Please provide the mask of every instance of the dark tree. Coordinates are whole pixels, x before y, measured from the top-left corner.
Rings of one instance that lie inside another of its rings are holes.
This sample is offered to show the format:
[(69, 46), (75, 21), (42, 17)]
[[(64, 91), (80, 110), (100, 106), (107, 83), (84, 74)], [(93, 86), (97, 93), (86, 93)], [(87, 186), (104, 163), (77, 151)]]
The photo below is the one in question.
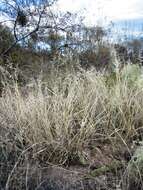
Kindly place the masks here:
[(1, 57), (7, 55), (16, 44), (21, 42), (24, 41), (32, 36), (41, 29), (41, 27), (48, 25), (47, 28), (52, 28), (53, 26), (50, 21), (53, 14), (52, 13), (50, 9), (50, 7), (57, 1), (55, 0), (6, 0), (2, 0), (0, 3), (0, 11), (2, 15), (9, 19), (6, 20), (1, 22), (9, 23), (10, 27), (13, 31), (14, 39), (15, 39), (13, 43), (10, 47), (1, 53)]

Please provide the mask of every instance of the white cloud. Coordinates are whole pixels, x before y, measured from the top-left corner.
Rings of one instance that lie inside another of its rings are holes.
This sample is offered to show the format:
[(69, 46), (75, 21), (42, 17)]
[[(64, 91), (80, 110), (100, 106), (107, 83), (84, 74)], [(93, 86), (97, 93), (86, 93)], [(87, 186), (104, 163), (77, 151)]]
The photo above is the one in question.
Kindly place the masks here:
[[(100, 22), (100, 24), (105, 24), (105, 21), (113, 21), (130, 19), (143, 18), (143, 0), (58, 0), (56, 5), (55, 10), (58, 9), (62, 11), (79, 12), (85, 16), (85, 20), (86, 24), (88, 24), (93, 25), (98, 23), (96, 22)], [(0, 20), (4, 20), (4, 19), (1, 14), (0, 16)]]
[[(103, 10), (105, 10), (105, 14), (109, 17), (115, 19), (127, 19), (138, 18), (143, 16), (143, 13), (140, 8), (142, 7), (143, 10), (143, 2), (142, 4), (141, 0), (111, 0), (106, 4), (107, 5), (103, 7)], [(102, 0), (104, 1), (106, 0)]]
[(58, 1), (59, 9), (63, 11), (68, 11), (75, 12), (77, 11), (86, 9), (86, 22), (92, 24), (93, 24), (100, 20), (101, 21), (105, 20), (105, 18), (109, 20), (119, 20), (126, 19), (143, 18), (143, 1), (141, 0), (60, 0)]

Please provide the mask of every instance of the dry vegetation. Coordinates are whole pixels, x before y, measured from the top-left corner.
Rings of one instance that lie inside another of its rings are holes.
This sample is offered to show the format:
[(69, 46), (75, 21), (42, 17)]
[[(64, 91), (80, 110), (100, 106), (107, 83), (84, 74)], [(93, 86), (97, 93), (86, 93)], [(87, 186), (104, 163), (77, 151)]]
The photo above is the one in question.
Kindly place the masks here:
[[(70, 66), (63, 69), (52, 69), (47, 76), (42, 77), (26, 86), (21, 88), (15, 83), (11, 86), (7, 84), (0, 100), (0, 146), (1, 190), (4, 186), (6, 190), (19, 189), (40, 189), (40, 184), (43, 177), (35, 177), (35, 173), (38, 175), (41, 168), (56, 167), (65, 168), (70, 171), (77, 171), (74, 177), (79, 172), (80, 179), (87, 177), (95, 178), (106, 173), (116, 173), (122, 185), (122, 180), (119, 175), (125, 173), (129, 161), (135, 148), (135, 142), (142, 141), (143, 111), (143, 82), (139, 66), (126, 66), (122, 71), (104, 75), (93, 69), (86, 71), (79, 67), (75, 69), (74, 67)], [(49, 178), (49, 171), (44, 175)], [(35, 184), (30, 181), (36, 179)], [(63, 170), (60, 175), (64, 175)], [(78, 170), (80, 166), (80, 173)], [(126, 185), (125, 189), (128, 189)]]
[(75, 13), (54, 11), (52, 7), (58, 0), (30, 0), (14, 1), (0, 0), (0, 10), (2, 15), (12, 19), (9, 29), (8, 24), (9, 21), (0, 23), (0, 190), (143, 190), (143, 69), (143, 43), (141, 39), (128, 39), (127, 34), (123, 38), (123, 42), (115, 40), (117, 36), (112, 35), (112, 24), (104, 28), (99, 25), (95, 26), (86, 26), (81, 14)]

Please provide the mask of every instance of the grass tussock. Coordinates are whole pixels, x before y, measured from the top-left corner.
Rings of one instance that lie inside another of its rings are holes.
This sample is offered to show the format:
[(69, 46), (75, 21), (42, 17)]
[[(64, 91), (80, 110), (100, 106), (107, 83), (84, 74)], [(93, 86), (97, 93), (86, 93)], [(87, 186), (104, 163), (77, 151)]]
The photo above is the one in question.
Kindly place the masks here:
[[(127, 76), (124, 69), (120, 73), (115, 73), (107, 76), (97, 72), (95, 70), (85, 71), (81, 69), (75, 72), (64, 72), (60, 71), (51, 73), (52, 77), (37, 80), (26, 86), (21, 88), (16, 84), (11, 88), (7, 86), (4, 91), (3, 95), (0, 99), (0, 135), (1, 151), (0, 155), (1, 171), (7, 170), (7, 177), (5, 181), (8, 190), (13, 177), (16, 172), (19, 165), (23, 166), (26, 160), (30, 160), (31, 164), (35, 161), (40, 166), (54, 165), (63, 166), (69, 166), (75, 164), (86, 164), (90, 162), (92, 158), (91, 151), (96, 151), (97, 142), (110, 144), (115, 153), (117, 147), (124, 147), (129, 151), (130, 145), (133, 139), (142, 139), (143, 111), (143, 84), (141, 78), (141, 74), (135, 73)], [(3, 183), (4, 178), (0, 181)]]

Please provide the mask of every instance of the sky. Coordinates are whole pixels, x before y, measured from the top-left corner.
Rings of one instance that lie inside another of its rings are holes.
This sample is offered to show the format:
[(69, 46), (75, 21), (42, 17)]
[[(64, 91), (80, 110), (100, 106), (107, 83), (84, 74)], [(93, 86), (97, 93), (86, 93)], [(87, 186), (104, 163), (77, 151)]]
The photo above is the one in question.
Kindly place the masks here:
[(143, 0), (59, 0), (58, 3), (58, 7), (63, 11), (68, 11), (75, 12), (79, 11), (85, 15), (85, 18), (86, 22), (94, 25), (97, 22), (103, 22), (106, 20), (111, 21), (109, 20), (116, 21), (121, 20), (136, 19), (143, 18)]
[(63, 11), (75, 12), (79, 12), (80, 14), (85, 16), (85, 20), (86, 24), (93, 25), (94, 25), (98, 22), (100, 22), (101, 25), (102, 21), (105, 25), (105, 21), (117, 21), (121, 20), (138, 19), (142, 18), (143, 20), (143, 0), (58, 0), (56, 4), (56, 8), (59, 10)]
[[(143, 38), (143, 0), (58, 0), (56, 4), (53, 9), (60, 11), (66, 12), (68, 11), (74, 13), (80, 13), (77, 15), (81, 15), (85, 17), (84, 22), (87, 25), (92, 26), (99, 25), (104, 27), (106, 26), (108, 27), (111, 22), (114, 23), (113, 33), (119, 33), (123, 36), (127, 31), (127, 35), (134, 36), (134, 37), (138, 36), (142, 36)], [(0, 15), (0, 21), (3, 20), (7, 20), (7, 17), (3, 15)], [(9, 24), (9, 27), (11, 23), (8, 23), (7, 23), (7, 25)], [(1, 3), (2, 0), (0, 0)]]

